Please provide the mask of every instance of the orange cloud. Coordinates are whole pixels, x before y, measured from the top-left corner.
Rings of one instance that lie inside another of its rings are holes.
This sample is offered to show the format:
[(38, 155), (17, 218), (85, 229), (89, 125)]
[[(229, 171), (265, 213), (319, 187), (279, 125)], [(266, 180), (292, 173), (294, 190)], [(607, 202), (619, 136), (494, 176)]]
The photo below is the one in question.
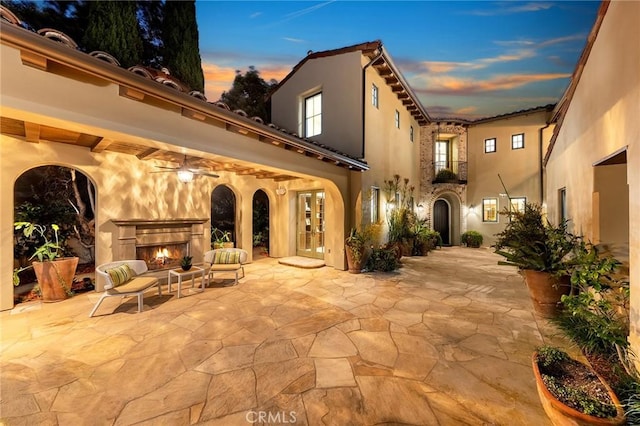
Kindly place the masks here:
[(205, 96), (210, 101), (214, 101), (218, 100), (223, 92), (229, 90), (232, 86), (233, 81), (235, 77), (235, 69), (231, 67), (221, 67), (214, 64), (206, 63), (202, 62), (202, 66), (205, 82)]
[(564, 78), (568, 78), (572, 74), (564, 73), (549, 73), (545, 74), (534, 74), (502, 75), (486, 80), (478, 81), (471, 79), (465, 79), (447, 76), (429, 78), (427, 88), (416, 90), (417, 92), (435, 94), (453, 94), (460, 95), (513, 89), (518, 87), (537, 82)]
[(523, 49), (513, 52), (499, 55), (494, 57), (482, 58), (468, 62), (425, 61), (421, 62), (417, 68), (420, 69), (426, 70), (427, 73), (438, 74), (447, 73), (458, 70), (474, 70), (483, 69), (493, 64), (517, 61), (533, 57), (536, 55), (535, 51), (531, 49)]

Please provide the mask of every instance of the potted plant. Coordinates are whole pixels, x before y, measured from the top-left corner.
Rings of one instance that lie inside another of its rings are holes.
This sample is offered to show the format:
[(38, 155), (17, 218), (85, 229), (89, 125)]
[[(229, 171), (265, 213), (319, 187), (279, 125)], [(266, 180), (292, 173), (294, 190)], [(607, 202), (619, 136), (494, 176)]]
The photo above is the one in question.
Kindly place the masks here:
[[(46, 226), (29, 222), (14, 222), (15, 230), (22, 230), (24, 236), (28, 239), (32, 239), (38, 236), (45, 242), (36, 248), (35, 252), (28, 260), (36, 259), (32, 263), (42, 297), (43, 302), (53, 302), (63, 300), (72, 295), (71, 287), (78, 263), (79, 257), (62, 257), (63, 252), (62, 243), (59, 237), (59, 227), (56, 223), (50, 225), (51, 231), (48, 231)], [(16, 276), (18, 271), (14, 271), (14, 285)]]
[(231, 241), (231, 232), (222, 230), (218, 228), (212, 228), (212, 238), (214, 239), (213, 246), (214, 249), (223, 248), (233, 248), (235, 243)]
[(191, 269), (192, 265), (192, 256), (183, 256), (181, 260), (181, 266), (183, 271), (187, 271)]
[(359, 232), (357, 228), (352, 228), (349, 235), (345, 240), (345, 251), (347, 258), (348, 268), (348, 272), (356, 274), (361, 272), (366, 261), (367, 245), (372, 237), (368, 227)]
[(590, 367), (569, 357), (566, 352), (554, 347), (545, 346), (540, 348), (533, 354), (532, 363), (537, 388), (540, 400), (547, 415), (554, 425), (622, 425), (626, 422), (624, 412), (616, 395), (606, 382)]
[(458, 175), (450, 169), (445, 168), (438, 171), (434, 180), (435, 183), (457, 183), (458, 181)]
[(524, 212), (504, 212), (510, 219), (505, 228), (501, 233), (496, 234), (495, 252), (507, 260), (498, 262), (501, 264), (515, 266), (522, 270), (527, 285), (536, 311), (543, 316), (550, 317), (557, 315), (561, 297), (572, 292), (569, 277), (566, 273), (567, 263), (570, 255), (576, 246), (578, 239), (567, 230), (568, 221), (562, 221), (561, 225), (555, 226), (543, 219), (541, 207), (535, 204), (526, 203)]
[(436, 247), (438, 239), (439, 232), (429, 229), (427, 220), (421, 219), (416, 221), (413, 229), (414, 239), (414, 243), (413, 254), (421, 256), (425, 256)]
[(468, 247), (477, 248), (481, 247), (483, 240), (483, 235), (476, 231), (471, 230), (467, 231), (461, 235), (461, 243), (465, 244)]

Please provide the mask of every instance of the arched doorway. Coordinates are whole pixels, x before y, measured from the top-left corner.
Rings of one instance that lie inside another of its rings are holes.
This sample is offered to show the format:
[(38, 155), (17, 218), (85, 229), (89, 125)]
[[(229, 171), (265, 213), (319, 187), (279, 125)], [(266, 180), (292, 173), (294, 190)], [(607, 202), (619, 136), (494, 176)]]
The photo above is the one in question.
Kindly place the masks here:
[[(53, 242), (52, 225), (57, 225), (62, 256), (71, 256), (79, 258), (73, 281), (68, 289), (73, 293), (94, 290), (95, 252), (95, 204), (96, 196), (95, 185), (85, 174), (73, 168), (55, 165), (47, 165), (30, 169), (19, 176), (14, 185), (14, 222), (28, 222), (46, 227), (46, 237)], [(31, 259), (37, 248), (44, 243), (44, 238), (35, 234), (30, 238), (25, 237), (21, 230), (14, 231), (14, 267), (17, 272), (18, 284), (14, 289), (14, 302), (18, 303), (38, 297), (37, 292), (35, 275), (31, 266)]]
[(461, 221), (461, 202), (458, 194), (450, 191), (444, 191), (436, 196), (432, 208), (432, 217), (433, 229), (439, 232), (441, 236), (444, 245), (460, 245)]
[(269, 200), (267, 194), (262, 190), (257, 190), (254, 194), (252, 204), (253, 209), (252, 230), (252, 235), (254, 254), (253, 258), (255, 259), (261, 256), (268, 256), (269, 252)]
[(435, 231), (439, 232), (444, 245), (451, 245), (451, 211), (449, 203), (443, 199), (439, 199), (435, 201), (433, 209), (434, 214), (433, 225)]
[(235, 195), (231, 189), (225, 185), (220, 185), (213, 190), (211, 198), (211, 238), (213, 244), (227, 243), (231, 244), (237, 241), (236, 236), (236, 199)]

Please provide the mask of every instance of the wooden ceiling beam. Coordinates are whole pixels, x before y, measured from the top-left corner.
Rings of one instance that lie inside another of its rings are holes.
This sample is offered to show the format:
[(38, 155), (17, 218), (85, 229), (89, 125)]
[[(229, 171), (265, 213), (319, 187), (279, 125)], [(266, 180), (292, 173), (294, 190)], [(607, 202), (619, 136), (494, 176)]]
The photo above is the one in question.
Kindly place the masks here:
[(114, 142), (112, 139), (105, 138), (99, 137), (95, 144), (91, 147), (91, 151), (97, 153), (103, 152), (105, 150)]
[(136, 155), (136, 156), (139, 160), (143, 160), (148, 158), (149, 157), (159, 151), (159, 149), (155, 148), (149, 148), (144, 151)]
[(39, 124), (28, 122), (24, 122), (25, 134), (25, 138), (27, 142), (36, 143), (40, 143), (40, 134), (41, 128)]

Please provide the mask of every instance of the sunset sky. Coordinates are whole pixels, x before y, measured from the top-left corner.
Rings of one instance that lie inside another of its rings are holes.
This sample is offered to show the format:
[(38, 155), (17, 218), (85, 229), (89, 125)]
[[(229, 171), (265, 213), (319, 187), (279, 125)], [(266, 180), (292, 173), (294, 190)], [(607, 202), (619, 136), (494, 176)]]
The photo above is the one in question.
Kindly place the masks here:
[(564, 91), (593, 24), (600, 3), (595, 1), (582, 2), (574, 1), (544, 2), (516, 1), (507, 2), (477, 1), (470, 2), (444, 1), (337, 1), (315, 2), (281, 1), (197, 1), (196, 7), (206, 94), (210, 101), (216, 101), (222, 92), (231, 87), (236, 70), (246, 71), (253, 64), (265, 80), (281, 80), (310, 50), (323, 51), (380, 39), (431, 116), (474, 118), (486, 117), (556, 102)]

